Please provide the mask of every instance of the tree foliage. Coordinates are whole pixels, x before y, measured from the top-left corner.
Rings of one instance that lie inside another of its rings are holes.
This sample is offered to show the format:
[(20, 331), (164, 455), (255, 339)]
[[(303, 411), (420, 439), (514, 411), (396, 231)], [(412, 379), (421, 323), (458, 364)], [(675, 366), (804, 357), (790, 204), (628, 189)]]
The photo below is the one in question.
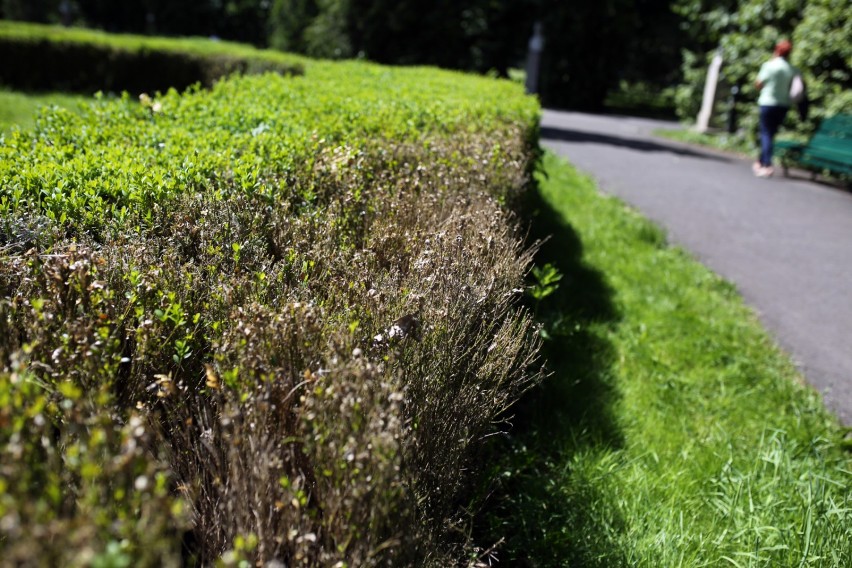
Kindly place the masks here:
[(269, 20), (269, 45), (276, 49), (301, 53), (306, 53), (307, 47), (305, 36), (306, 30), (313, 19), (318, 13), (319, 9), (316, 0), (274, 0), (271, 9)]
[(792, 35), (795, 48), (793, 61), (803, 69), (809, 89), (809, 95), (814, 100), (817, 113), (829, 116), (842, 112), (852, 112), (852, 17), (850, 17), (849, 4), (844, 0), (810, 0), (802, 12), (802, 19)]
[(270, 0), (124, 0), (119, 2), (112, 0), (0, 0), (0, 18), (29, 21), (57, 23), (61, 21), (118, 32), (153, 33), (164, 35), (182, 35), (215, 36), (260, 45), (267, 45), (267, 22), (270, 10)]
[(601, 107), (608, 88), (617, 81), (616, 72), (627, 61), (627, 53), (619, 39), (625, 36), (632, 19), (631, 9), (627, 0), (604, 0), (596, 3), (569, 4), (558, 2), (546, 2), (544, 11), (549, 14), (544, 21), (544, 30), (546, 45), (543, 57), (541, 93), (545, 102), (550, 105), (592, 108)]
[(433, 66), (507, 75), (510, 68), (524, 66), (534, 22), (543, 21), (547, 49), (542, 61), (540, 92), (546, 104), (579, 108), (600, 108), (607, 91), (621, 80), (642, 80), (660, 84), (676, 81), (679, 67), (679, 47), (684, 39), (668, 0), (607, 0), (570, 6), (557, 0), (127, 0), (120, 2), (107, 0), (0, 0), (0, 17), (58, 22), (61, 2), (71, 7), (75, 23), (115, 31), (177, 35), (217, 36), (324, 58), (360, 57), (383, 63)]
[(556, 0), (129, 0), (0, 0), (0, 17), (55, 22), (61, 20), (60, 5), (70, 6), (74, 22), (104, 29), (172, 35), (212, 35), (324, 58), (364, 58), (388, 64), (426, 65), (506, 75), (511, 67), (524, 67), (528, 43), (536, 20), (544, 24), (545, 48), (541, 62), (539, 93), (545, 105), (600, 110), (607, 92), (623, 81), (661, 88), (679, 84), (676, 103), (679, 116), (690, 119), (698, 113), (708, 63), (716, 49), (722, 49), (726, 63), (722, 71), (724, 89), (739, 85), (743, 117), (756, 99), (752, 78), (778, 38), (787, 37), (794, 40), (793, 63), (803, 69), (813, 101), (814, 118), (849, 108), (852, 34), (847, 0), (603, 0), (587, 3), (567, 3)]
[(546, 48), (542, 63), (540, 93), (547, 104), (585, 108), (600, 108), (607, 91), (622, 79), (669, 83), (677, 79), (680, 60), (679, 47), (683, 33), (667, 0), (611, 0), (570, 6), (555, 0), (467, 0), (461, 1), (319, 0), (315, 14), (307, 14), (299, 0), (279, 0), (294, 7), (275, 26), (273, 36), (282, 38), (278, 45), (292, 46), (309, 55), (325, 57), (359, 56), (383, 63), (406, 64), (424, 64), (505, 75), (511, 66), (524, 66), (528, 41), (535, 21), (543, 21)]
[(756, 127), (756, 106), (757, 92), (754, 81), (760, 65), (771, 57), (773, 45), (781, 38), (793, 40), (792, 64), (801, 70), (808, 88), (811, 109), (809, 122), (797, 121), (791, 112), (787, 124), (807, 133), (822, 117), (852, 110), (852, 22), (846, 0), (739, 0), (720, 5), (699, 0), (683, 0), (678, 2), (678, 9), (697, 39), (696, 43), (684, 52), (683, 69), (684, 80), (678, 92), (678, 112), (684, 118), (692, 118), (698, 113), (708, 64), (717, 48), (721, 50), (724, 60), (721, 73), (722, 97), (726, 98), (726, 91), (736, 85), (741, 89), (737, 113), (744, 117), (742, 124), (745, 134), (751, 136)]
[(495, 0), (438, 1), (412, 0), (402, 2), (386, 0), (320, 0), (318, 13), (307, 27), (306, 54), (317, 56), (358, 56), (385, 63), (434, 65), (449, 68), (483, 71), (494, 70), (505, 76), (508, 67), (521, 63), (534, 16), (530, 0), (505, 1)]

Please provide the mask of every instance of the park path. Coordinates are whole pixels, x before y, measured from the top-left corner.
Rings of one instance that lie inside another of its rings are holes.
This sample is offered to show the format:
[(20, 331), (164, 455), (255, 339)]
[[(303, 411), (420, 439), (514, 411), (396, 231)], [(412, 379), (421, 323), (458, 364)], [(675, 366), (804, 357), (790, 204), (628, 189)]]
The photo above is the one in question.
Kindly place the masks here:
[(542, 120), (542, 144), (596, 179), (603, 192), (619, 197), (667, 230), (670, 241), (688, 250), (701, 262), (736, 285), (741, 294), (792, 357), (810, 383), (823, 395), (827, 407), (846, 425), (852, 425), (852, 192), (809, 181), (807, 177), (759, 179), (752, 176), (750, 160), (719, 152), (688, 146), (652, 135), (657, 128), (679, 128), (676, 123), (626, 117), (606, 116), (545, 110)]

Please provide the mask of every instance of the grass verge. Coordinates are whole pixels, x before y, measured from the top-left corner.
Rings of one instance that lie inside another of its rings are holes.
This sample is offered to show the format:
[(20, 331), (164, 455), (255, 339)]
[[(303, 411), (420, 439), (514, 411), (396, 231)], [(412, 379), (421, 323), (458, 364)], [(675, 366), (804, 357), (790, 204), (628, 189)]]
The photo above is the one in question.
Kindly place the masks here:
[(752, 141), (742, 134), (731, 134), (727, 132), (713, 132), (703, 133), (687, 128), (688, 129), (672, 130), (662, 129), (654, 131), (655, 135), (682, 142), (700, 145), (714, 148), (739, 154), (752, 156), (757, 154), (757, 148), (754, 141)]
[(600, 195), (592, 182), (549, 153), (545, 157), (534, 221), (537, 233), (554, 235), (536, 261), (554, 263), (564, 275), (560, 289), (537, 308), (551, 337), (546, 348), (554, 374), (519, 410), (519, 430), (501, 447), (499, 504), (493, 514), (495, 533), (511, 535), (503, 551), (512, 566), (852, 566), (852, 458), (841, 449), (843, 431), (742, 301), (735, 289), (679, 249), (668, 246), (662, 231), (617, 200)]
[(604, 101), (605, 108), (611, 113), (665, 119), (676, 119), (674, 97), (674, 88), (661, 89), (656, 85), (643, 82), (630, 82), (622, 79), (617, 86), (609, 91)]
[[(712, 132), (702, 133), (689, 129), (674, 130), (660, 129), (654, 131), (654, 135), (690, 144), (713, 148), (737, 154), (744, 157), (754, 158), (758, 153), (758, 146), (756, 141), (750, 140), (742, 133), (732, 134), (725, 132)], [(835, 175), (828, 171), (824, 171), (820, 173), (830, 184), (849, 187), (850, 179)], [(784, 130), (778, 140), (794, 140), (801, 143), (807, 143), (807, 137)], [(775, 159), (776, 165), (780, 165), (780, 157), (776, 154)]]
[(62, 93), (44, 93), (36, 94), (4, 90), (0, 90), (0, 133), (9, 132), (14, 125), (24, 129), (28, 129), (34, 126), (39, 109), (45, 106), (56, 106), (73, 110), (79, 103), (92, 100), (93, 98)]

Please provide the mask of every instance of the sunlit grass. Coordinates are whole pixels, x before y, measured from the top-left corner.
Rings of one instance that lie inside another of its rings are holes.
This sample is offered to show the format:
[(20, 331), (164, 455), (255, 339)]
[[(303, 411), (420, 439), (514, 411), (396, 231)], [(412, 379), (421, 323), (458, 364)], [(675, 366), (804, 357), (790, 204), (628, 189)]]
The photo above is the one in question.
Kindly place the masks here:
[(34, 125), (39, 109), (46, 106), (57, 106), (74, 110), (80, 103), (93, 99), (89, 97), (60, 93), (48, 93), (34, 94), (5, 90), (0, 90), (0, 133), (7, 132), (14, 126), (24, 129), (29, 129)]
[(616, 87), (610, 89), (604, 101), (604, 106), (610, 112), (619, 114), (623, 113), (636, 116), (646, 116), (667, 119), (675, 119), (674, 87), (662, 89), (655, 85), (639, 81), (635, 82), (621, 80)]
[(661, 129), (653, 131), (655, 135), (683, 142), (700, 145), (745, 155), (756, 155), (757, 151), (756, 140), (748, 137), (744, 133), (712, 132), (703, 133), (689, 128), (674, 130)]
[(546, 155), (534, 227), (555, 235), (541, 253), (540, 263), (553, 262), (563, 271), (562, 287), (542, 308), (550, 334), (550, 358), (554, 374), (541, 392), (525, 402), (516, 421), (521, 430), (504, 449), (501, 470), (505, 482), (494, 518), (501, 532), (515, 535), (507, 543), (503, 561), (537, 566), (852, 566), (852, 457), (841, 449), (842, 429), (824, 407), (731, 286), (677, 248), (669, 246), (658, 228), (616, 199), (600, 195), (592, 182), (552, 155)]

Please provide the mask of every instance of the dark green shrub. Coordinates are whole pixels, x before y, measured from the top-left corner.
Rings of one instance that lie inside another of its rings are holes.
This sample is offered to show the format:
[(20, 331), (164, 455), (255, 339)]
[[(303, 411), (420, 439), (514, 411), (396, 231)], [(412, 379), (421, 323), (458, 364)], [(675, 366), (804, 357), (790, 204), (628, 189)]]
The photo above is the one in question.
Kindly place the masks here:
[(155, 40), (132, 36), (112, 36), (79, 30), (3, 22), (0, 26), (0, 57), (5, 62), (0, 71), (0, 84), (23, 90), (59, 90), (92, 93), (98, 91), (129, 91), (134, 93), (164, 91), (172, 88), (183, 90), (197, 83), (209, 88), (217, 79), (233, 74), (272, 72), (297, 75), (302, 69), (298, 63), (281, 55), (230, 49), (229, 45), (203, 40)]

